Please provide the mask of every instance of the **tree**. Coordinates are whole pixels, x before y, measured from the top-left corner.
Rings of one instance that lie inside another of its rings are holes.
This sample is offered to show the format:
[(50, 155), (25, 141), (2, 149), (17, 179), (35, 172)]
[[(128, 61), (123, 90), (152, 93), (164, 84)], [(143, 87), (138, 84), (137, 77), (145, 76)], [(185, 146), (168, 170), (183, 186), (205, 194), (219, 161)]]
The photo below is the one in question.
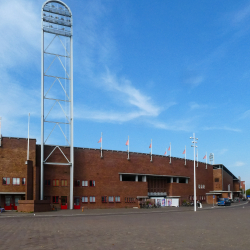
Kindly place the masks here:
[(247, 189), (246, 191), (246, 195), (250, 195), (250, 189)]

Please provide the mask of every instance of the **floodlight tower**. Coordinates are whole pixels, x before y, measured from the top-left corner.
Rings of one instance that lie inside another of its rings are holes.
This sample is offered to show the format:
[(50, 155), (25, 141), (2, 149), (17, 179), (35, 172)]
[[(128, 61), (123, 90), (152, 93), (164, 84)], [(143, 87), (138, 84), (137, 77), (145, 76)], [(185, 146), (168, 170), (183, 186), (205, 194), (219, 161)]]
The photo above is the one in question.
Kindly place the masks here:
[[(40, 191), (40, 199), (43, 200), (44, 196), (44, 166), (52, 167), (52, 165), (65, 166), (69, 166), (70, 170), (70, 198), (69, 196), (70, 209), (73, 209), (73, 186), (74, 164), (73, 139), (73, 26), (72, 12), (66, 4), (59, 0), (48, 0), (42, 5), (41, 20), (41, 42), (42, 46), (41, 51), (41, 168)], [(51, 156), (56, 149), (62, 156), (63, 160), (54, 160)], [(61, 146), (65, 146), (70, 148), (69, 158), (63, 150)], [(45, 152), (45, 145), (53, 145), (51, 152)]]

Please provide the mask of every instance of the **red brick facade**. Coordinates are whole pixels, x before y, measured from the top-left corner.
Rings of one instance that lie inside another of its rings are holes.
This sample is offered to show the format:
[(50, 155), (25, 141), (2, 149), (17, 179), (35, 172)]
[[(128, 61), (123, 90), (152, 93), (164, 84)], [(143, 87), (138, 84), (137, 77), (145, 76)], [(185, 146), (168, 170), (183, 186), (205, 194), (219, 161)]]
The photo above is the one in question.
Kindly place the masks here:
[[(130, 153), (130, 160), (127, 159), (127, 152), (107, 150), (103, 150), (103, 158), (100, 157), (100, 150), (79, 148), (74, 148), (74, 180), (79, 186), (74, 186), (74, 198), (81, 200), (78, 208), (83, 206), (86, 208), (109, 208), (132, 207), (137, 206), (137, 198), (151, 196), (179, 197), (180, 201), (193, 199), (194, 185), (193, 172), (194, 174), (194, 166), (192, 160), (187, 160), (185, 165), (184, 159), (172, 157), (170, 162), (170, 158), (166, 156), (153, 155), (153, 159), (151, 163), (149, 154), (134, 153)], [(0, 188), (0, 192), (17, 192), (21, 191), (26, 193), (25, 199), (39, 200), (40, 191), (40, 145), (36, 145), (35, 140), (30, 140), (30, 161), (26, 162), (27, 148), (27, 139), (3, 138), (0, 150), (0, 175), (1, 181)], [(44, 165), (44, 197), (56, 208), (61, 208), (63, 200), (67, 199), (67, 208), (69, 208), (70, 184), (70, 167), (65, 165)], [(233, 188), (236, 186), (231, 176), (223, 170), (223, 182), (222, 179), (222, 169), (217, 169), (213, 170), (213, 166), (200, 162), (197, 168), (196, 166), (197, 199), (202, 200), (206, 200), (206, 195), (213, 190), (221, 190), (229, 185)], [(2, 177), (26, 177), (26, 186), (16, 186), (12, 185), (6, 186), (2, 184)], [(53, 161), (65, 163), (65, 159), (57, 148), (50, 157), (49, 161)], [(45, 146), (45, 159), (53, 148), (52, 146)], [(60, 147), (65, 155), (69, 158), (69, 148), (65, 147)], [(1, 206), (5, 205), (2, 197), (1, 202)], [(220, 178), (218, 184), (214, 178)]]

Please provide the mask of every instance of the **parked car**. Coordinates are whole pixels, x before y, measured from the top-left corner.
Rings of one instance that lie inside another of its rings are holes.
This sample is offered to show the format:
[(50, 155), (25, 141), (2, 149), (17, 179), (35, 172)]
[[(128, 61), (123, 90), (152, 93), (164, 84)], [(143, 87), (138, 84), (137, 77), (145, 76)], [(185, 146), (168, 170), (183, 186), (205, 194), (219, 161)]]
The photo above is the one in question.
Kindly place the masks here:
[(229, 199), (230, 202), (233, 203), (234, 203), (234, 200), (233, 199)]
[(219, 198), (218, 205), (219, 206), (230, 206), (231, 204), (231, 203), (228, 198)]

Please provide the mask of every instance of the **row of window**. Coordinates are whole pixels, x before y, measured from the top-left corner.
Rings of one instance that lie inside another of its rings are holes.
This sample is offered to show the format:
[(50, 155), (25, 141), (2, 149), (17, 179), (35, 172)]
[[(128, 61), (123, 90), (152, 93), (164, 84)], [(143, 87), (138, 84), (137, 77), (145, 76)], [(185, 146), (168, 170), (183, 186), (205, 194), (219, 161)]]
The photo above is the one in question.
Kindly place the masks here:
[(200, 185), (199, 183), (198, 188), (199, 189), (205, 189), (205, 185)]
[[(20, 184), (25, 185), (26, 183), (26, 178), (12, 178), (12, 185), (22, 185)], [(11, 183), (11, 178), (9, 177), (3, 177), (2, 180), (2, 184), (5, 185), (10, 185)]]
[[(206, 201), (204, 200), (206, 200), (206, 196), (196, 196), (196, 200)], [(194, 196), (192, 195), (190, 195), (189, 198), (190, 201), (193, 201), (194, 200)]]
[[(89, 180), (91, 181), (82, 181), (82, 187), (88, 187), (86, 186), (94, 187), (95, 185), (95, 181), (93, 180)], [(52, 180), (52, 186), (60, 186), (60, 181), (59, 179), (56, 179)], [(68, 180), (62, 179), (61, 182), (61, 186), (68, 186)], [(79, 184), (81, 184), (80, 180), (75, 180), (74, 182), (74, 186), (76, 187), (80, 187), (81, 185)], [(48, 179), (44, 181), (45, 186), (51, 186), (51, 180), (48, 180)]]
[[(115, 203), (113, 202), (119, 203), (120, 201), (120, 196), (109, 196), (107, 199), (107, 196), (102, 196), (101, 199), (102, 203), (107, 203), (107, 201), (110, 203)], [(82, 199), (82, 203), (86, 203), (90, 202), (91, 203), (95, 203), (96, 201), (96, 200), (95, 196), (83, 196)], [(53, 196), (52, 199), (52, 203), (56, 203), (55, 204), (59, 203), (59, 196)], [(48, 197), (45, 197), (45, 201), (47, 198)]]
[(79, 180), (75, 180), (74, 184), (76, 188), (77, 187), (81, 187), (80, 186), (84, 187), (91, 186), (89, 187), (94, 187), (95, 185), (95, 181), (94, 180), (84, 181), (83, 179), (82, 184), (81, 186), (81, 181)]

